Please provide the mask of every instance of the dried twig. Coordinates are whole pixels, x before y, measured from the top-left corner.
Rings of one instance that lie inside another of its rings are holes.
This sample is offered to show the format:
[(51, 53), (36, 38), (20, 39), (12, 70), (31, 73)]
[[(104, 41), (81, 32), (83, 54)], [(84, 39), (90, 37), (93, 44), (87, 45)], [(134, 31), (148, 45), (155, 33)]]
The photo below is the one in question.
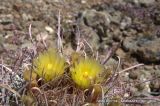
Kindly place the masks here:
[[(48, 106), (48, 103), (45, 93), (44, 93), (37, 87), (33, 87), (30, 89), (38, 91), (42, 98), (44, 97), (45, 102), (45, 106)], [(44, 95), (44, 96), (43, 97), (43, 95)]]
[[(105, 99), (104, 95), (105, 96), (104, 90), (102, 86), (101, 85), (102, 93), (102, 98), (100, 99), (104, 100)], [(103, 106), (105, 106), (105, 103), (103, 102), (100, 104)]]
[(139, 64), (132, 66), (121, 71), (116, 74), (120, 74), (132, 69), (145, 65), (143, 64)]
[(40, 35), (40, 36), (42, 40), (42, 42), (46, 50), (47, 50), (47, 45), (41, 34)]
[(26, 51), (27, 52), (26, 48), (23, 54), (23, 51), (19, 51), (18, 56), (19, 57), (15, 60), (13, 69), (12, 70), (16, 72), (22, 64), (22, 63), (24, 59)]
[(93, 54), (93, 49), (91, 45), (84, 39), (83, 39), (87, 45), (88, 45), (92, 52)]
[[(1, 70), (2, 68), (2, 74), (1, 72), (2, 76), (0, 76), (2, 79), (2, 84), (6, 83), (5, 82), (3, 79), (3, 78), (5, 74), (4, 73), (4, 69), (2, 65), (1, 68), (2, 66)], [(5, 89), (4, 88), (0, 91), (2, 91), (2, 95), (5, 95)], [(6, 101), (5, 100), (5, 98), (2, 98), (2, 102)], [(2, 63), (3, 65), (3, 58), (1, 58)]]
[(77, 45), (76, 52), (79, 52), (81, 48), (80, 45), (80, 35), (81, 37), (80, 31), (78, 26), (77, 25), (77, 30), (78, 30), (76, 34)]
[(98, 60), (99, 54), (98, 50), (96, 53), (96, 60)]
[(58, 29), (57, 33), (58, 37), (57, 44), (59, 53), (62, 55), (63, 53), (63, 46), (61, 36), (61, 15), (59, 10), (58, 19)]
[(110, 48), (108, 52), (106, 57), (102, 63), (103, 65), (107, 63), (107, 62), (110, 58), (111, 57), (112, 57), (118, 48), (120, 44), (118, 43), (114, 45), (113, 44), (112, 48)]
[(116, 79), (113, 79), (118, 77), (114, 77), (118, 75), (116, 73), (118, 72), (121, 62), (120, 58), (121, 57), (117, 56), (118, 60), (117, 68), (116, 69), (113, 73), (109, 80), (108, 79), (107, 83), (112, 82), (114, 82), (112, 81)]
[(21, 97), (19, 93), (10, 87), (6, 84), (0, 84), (0, 88), (4, 88), (10, 91), (19, 97)]
[[(31, 88), (31, 83), (33, 70), (34, 65), (33, 67), (33, 62), (32, 60), (31, 71), (30, 69), (31, 72), (29, 78), (30, 76), (29, 85)], [(33, 41), (31, 28), (32, 28), (30, 23), (29, 29), (29, 33), (31, 41), (34, 47), (34, 42)], [(34, 53), (36, 53), (35, 50)]]
[(13, 75), (15, 75), (15, 73), (11, 70), (13, 69), (11, 69), (5, 65), (4, 64), (0, 64), (0, 66), (1, 66), (6, 69), (9, 70), (7, 71)]
[(73, 98), (72, 102), (72, 106), (75, 106), (76, 105), (75, 101), (76, 102), (75, 98), (76, 100), (76, 95), (74, 95)]
[(32, 44), (34, 44), (33, 37), (32, 36), (32, 32), (31, 34), (32, 30), (31, 32), (32, 25), (30, 23), (29, 28), (29, 34)]
[(118, 78), (119, 74), (117, 74), (120, 66), (121, 61), (119, 56), (117, 56), (118, 60), (118, 64), (116, 69), (110, 78), (107, 82), (107, 83), (111, 83), (111, 85), (108, 90), (109, 90), (114, 87), (114, 84), (115, 82)]

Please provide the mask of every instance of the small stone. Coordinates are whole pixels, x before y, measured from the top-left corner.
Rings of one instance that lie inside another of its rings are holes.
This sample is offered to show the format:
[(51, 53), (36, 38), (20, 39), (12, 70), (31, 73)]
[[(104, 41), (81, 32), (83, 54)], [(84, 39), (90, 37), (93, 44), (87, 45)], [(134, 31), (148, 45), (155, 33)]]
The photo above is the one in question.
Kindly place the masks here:
[(5, 25), (8, 24), (12, 23), (13, 21), (13, 15), (9, 14), (5, 15), (4, 14), (0, 15), (0, 23)]
[[(147, 41), (143, 41), (146, 43), (143, 44), (142, 42), (141, 44), (137, 49), (135, 52), (137, 56), (138, 55), (139, 56), (141, 60), (148, 62), (160, 62), (160, 47), (159, 49), (160, 45), (160, 42), (159, 44), (160, 40), (160, 39), (154, 39), (156, 40)], [(140, 41), (137, 42), (137, 43), (138, 44)]]
[(52, 0), (55, 2), (59, 3), (61, 1), (57, 0)]
[(115, 24), (118, 24), (118, 26), (121, 20), (121, 16), (122, 18), (121, 14), (122, 16), (121, 12), (118, 12), (117, 11), (113, 12), (113, 14), (111, 16), (111, 22)]
[(7, 44), (9, 43), (5, 44), (7, 43), (3, 44), (4, 48), (9, 51), (10, 50), (15, 50), (19, 47), (18, 46), (13, 44)]
[(85, 0), (81, 0), (81, 3), (84, 4), (88, 1)]
[(151, 37), (148, 35), (143, 35), (145, 36), (133, 37), (126, 37), (126, 39), (124, 40), (122, 45), (124, 50), (126, 51), (130, 51), (134, 56), (135, 57), (141, 62), (148, 63), (159, 63), (160, 61), (160, 45), (159, 41), (160, 43), (160, 38), (155, 39), (154, 37), (153, 39), (151, 35)]
[(108, 26), (110, 23), (110, 18), (109, 14), (108, 14), (104, 12), (99, 12), (95, 10), (88, 10), (83, 13), (85, 23), (89, 26), (94, 27), (98, 26), (96, 25), (101, 25), (102, 24), (106, 26)]
[(139, 91), (140, 91), (144, 90), (145, 86), (145, 83), (139, 83), (141, 84), (137, 84), (136, 87), (138, 90)]
[[(158, 80), (153, 80), (155, 81), (151, 81), (150, 85), (149, 85), (151, 90), (151, 94), (156, 96), (160, 95), (160, 81)], [(157, 77), (157, 79), (158, 79), (158, 78)]]
[(120, 24), (120, 29), (124, 29), (128, 27), (132, 24), (132, 22), (131, 18), (126, 16), (124, 19), (123, 18)]
[(135, 37), (131, 37), (133, 36), (129, 37), (126, 37), (123, 42), (122, 44), (122, 48), (126, 51), (132, 51), (137, 48), (136, 43), (135, 39), (134, 41)]
[(114, 40), (119, 42), (123, 39), (122, 32), (121, 33), (120, 29), (115, 29), (113, 32), (113, 38)]
[(23, 13), (22, 16), (23, 20), (28, 21), (33, 19), (33, 17), (29, 14)]
[(109, 26), (111, 21), (110, 22), (110, 17), (109, 13), (105, 12), (101, 12), (94, 10), (88, 10), (84, 12), (83, 15), (84, 22), (87, 26), (91, 27), (96, 30), (98, 35), (103, 37), (106, 36), (107, 36), (106, 33), (106, 31)]
[(147, 5), (153, 4), (155, 1), (156, 0), (138, 0), (138, 3), (148, 6)]
[(24, 48), (28, 48), (29, 49), (33, 48), (33, 44), (29, 41), (24, 41), (22, 45), (21, 46), (22, 50)]
[(160, 11), (154, 11), (156, 12), (152, 14), (154, 14), (153, 17), (154, 24), (159, 25), (160, 25)]
[(3, 30), (3, 25), (0, 25), (0, 32), (4, 31)]
[(134, 71), (133, 71), (129, 73), (129, 78), (134, 79), (132, 80), (136, 80), (138, 77), (138, 73)]
[(55, 33), (54, 32), (54, 30), (49, 26), (47, 26), (45, 27), (46, 31), (47, 31), (51, 34)]
[(120, 58), (124, 58), (126, 55), (126, 53), (120, 48), (118, 48), (116, 52), (116, 55), (120, 56)]

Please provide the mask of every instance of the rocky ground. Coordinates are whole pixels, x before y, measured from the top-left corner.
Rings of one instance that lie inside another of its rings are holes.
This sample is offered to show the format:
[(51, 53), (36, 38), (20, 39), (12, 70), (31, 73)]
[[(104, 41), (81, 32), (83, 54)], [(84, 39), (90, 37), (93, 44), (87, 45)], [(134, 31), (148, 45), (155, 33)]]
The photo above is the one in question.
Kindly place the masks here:
[[(28, 54), (33, 55), (47, 47), (51, 46), (55, 47), (57, 41), (58, 19), (59, 13), (60, 11), (61, 30), (60, 32), (63, 37), (63, 42), (65, 55), (70, 55), (76, 48), (78, 40), (78, 35), (82, 39), (85, 46), (84, 50), (88, 56), (95, 54), (97, 50), (101, 62), (107, 54), (109, 48), (113, 47), (117, 43), (118, 47), (113, 57), (107, 62), (106, 66), (116, 67), (118, 61), (116, 56), (120, 56), (121, 63), (119, 71), (137, 64), (143, 64), (145, 65), (125, 72), (121, 75), (123, 82), (129, 82), (130, 85), (125, 85), (130, 88), (132, 92), (132, 96), (139, 97), (150, 97), (150, 100), (147, 100), (145, 106), (156, 106), (160, 105), (160, 0), (2, 0), (0, 4), (0, 66), (0, 84), (9, 84), (14, 89), (18, 90), (22, 88), (23, 84), (23, 79), (22, 74), (24, 67), (31, 64), (32, 58), (28, 56)], [(29, 26), (31, 25), (32, 36), (29, 35)], [(3, 97), (5, 96), (0, 93), (1, 97), (0, 101), (4, 103)], [(39, 42), (36, 44), (37, 50), (34, 49), (33, 42)], [(1, 92), (5, 89), (1, 89), (0, 92)]]

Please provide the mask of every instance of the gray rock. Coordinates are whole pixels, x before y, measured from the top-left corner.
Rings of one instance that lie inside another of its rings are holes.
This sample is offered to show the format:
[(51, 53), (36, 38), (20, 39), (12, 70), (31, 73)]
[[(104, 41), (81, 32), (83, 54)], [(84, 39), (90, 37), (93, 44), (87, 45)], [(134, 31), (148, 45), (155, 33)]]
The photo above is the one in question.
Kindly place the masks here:
[(23, 44), (21, 46), (22, 50), (24, 48), (31, 48), (29, 49), (33, 48), (33, 44), (29, 41), (25, 40)]
[(153, 18), (154, 20), (153, 19), (154, 23), (154, 24), (159, 25), (160, 25), (160, 11), (156, 11), (154, 14)]
[(5, 49), (9, 51), (10, 50), (15, 50), (19, 47), (18, 46), (13, 44), (5, 43), (4, 46)]
[(152, 4), (156, 1), (154, 0), (135, 0), (133, 1), (138, 1), (138, 3), (146, 5)]
[[(85, 39), (91, 46), (93, 50), (95, 50), (99, 49), (100, 44), (99, 41), (100, 40), (99, 37), (94, 30), (90, 27), (84, 25), (80, 27), (83, 28), (81, 30), (83, 33), (83, 35)], [(89, 49), (87, 45), (86, 47), (86, 51), (90, 50), (90, 47)]]
[(151, 63), (151, 62), (155, 63), (159, 63), (160, 61), (160, 38), (156, 39), (151, 37), (144, 36), (142, 37), (127, 37), (123, 42), (123, 49), (127, 51), (130, 51), (132, 55), (133, 54), (139, 61), (146, 63)]
[(23, 13), (22, 16), (23, 20), (28, 21), (33, 19), (33, 17), (29, 14)]
[(118, 26), (121, 20), (122, 15), (121, 12), (117, 11), (116, 11), (112, 13), (111, 18), (111, 22), (115, 24), (118, 24)]
[(121, 33), (120, 29), (116, 29), (113, 31), (113, 35), (112, 36), (115, 41), (121, 41), (122, 39), (122, 31)]
[(99, 12), (95, 10), (88, 10), (84, 12), (83, 15), (84, 23), (88, 26), (93, 27), (91, 28), (96, 29), (99, 36), (106, 36), (106, 31), (110, 23), (110, 15), (106, 12)]
[(140, 41), (137, 42), (138, 46), (139, 45), (136, 51), (135, 50), (135, 54), (139, 56), (142, 61), (151, 62), (160, 62), (160, 39), (157, 39), (149, 41), (144, 41), (146, 42), (140, 45), (138, 44)]
[(3, 24), (8, 24), (13, 22), (13, 15), (9, 14), (5, 15), (3, 14), (1, 15), (0, 16), (0, 23)]
[(132, 24), (132, 19), (129, 17), (125, 16), (122, 20), (120, 24), (120, 29), (125, 29), (126, 28)]
[(151, 81), (149, 86), (151, 90), (151, 94), (155, 96), (159, 96), (160, 94), (160, 81), (158, 79), (156, 80)]
[(125, 1), (133, 3), (139, 5), (139, 4), (143, 4), (143, 5), (147, 6), (154, 3), (156, 1), (154, 0), (125, 0)]
[(129, 74), (129, 78), (134, 79), (132, 80), (136, 80), (138, 78), (139, 74), (137, 71), (131, 71)]
[(85, 21), (88, 26), (94, 27), (100, 24), (102, 24), (106, 26), (108, 26), (110, 22), (110, 20), (108, 14), (104, 12), (99, 12), (95, 10), (88, 10), (83, 13), (83, 14)]
[(135, 37), (126, 37), (123, 42), (122, 46), (125, 51), (136, 51), (134, 50), (138, 48), (137, 47), (136, 42), (137, 44)]

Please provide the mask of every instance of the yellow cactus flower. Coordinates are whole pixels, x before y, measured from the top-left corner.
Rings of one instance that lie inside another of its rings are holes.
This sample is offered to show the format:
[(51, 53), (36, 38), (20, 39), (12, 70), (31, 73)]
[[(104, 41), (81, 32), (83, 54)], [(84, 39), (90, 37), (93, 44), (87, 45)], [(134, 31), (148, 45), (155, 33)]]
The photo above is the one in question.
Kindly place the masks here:
[(39, 57), (35, 59), (34, 58), (33, 63), (35, 67), (34, 71), (41, 77), (44, 78), (45, 82), (46, 80), (47, 82), (52, 80), (57, 77), (61, 76), (64, 72), (65, 66), (65, 62), (64, 58), (61, 57), (55, 50), (56, 49), (51, 49), (51, 48), (46, 51), (42, 53), (38, 56)]
[(75, 66), (70, 69), (71, 71), (71, 76), (74, 82), (80, 87), (84, 89), (88, 88), (92, 85), (96, 83), (97, 83), (97, 82), (99, 79), (99, 74), (100, 74), (102, 70), (102, 66), (98, 63), (97, 62), (97, 61), (90, 59), (82, 59), (78, 62), (80, 63), (75, 63)]

